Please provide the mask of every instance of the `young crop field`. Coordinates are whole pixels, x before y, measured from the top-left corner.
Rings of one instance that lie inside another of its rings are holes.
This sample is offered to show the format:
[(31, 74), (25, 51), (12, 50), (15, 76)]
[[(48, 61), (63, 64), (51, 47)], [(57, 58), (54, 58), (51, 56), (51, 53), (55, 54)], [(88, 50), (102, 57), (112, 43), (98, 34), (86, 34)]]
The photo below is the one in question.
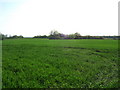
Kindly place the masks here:
[(2, 41), (2, 87), (5, 88), (118, 88), (118, 40), (102, 40), (92, 39), (66, 40), (58, 40), (38, 39), (7, 39)]

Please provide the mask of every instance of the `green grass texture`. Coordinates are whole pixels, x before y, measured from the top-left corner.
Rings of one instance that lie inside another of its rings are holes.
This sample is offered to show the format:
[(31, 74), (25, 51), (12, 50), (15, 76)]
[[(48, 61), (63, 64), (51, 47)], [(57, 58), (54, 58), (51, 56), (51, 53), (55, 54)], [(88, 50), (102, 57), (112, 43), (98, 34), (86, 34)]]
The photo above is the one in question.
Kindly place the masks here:
[(91, 39), (67, 40), (59, 40), (39, 39), (6, 39), (8, 40), (3, 40), (2, 45), (2, 87), (5, 88), (117, 88), (119, 87), (118, 82), (118, 40), (103, 40)]

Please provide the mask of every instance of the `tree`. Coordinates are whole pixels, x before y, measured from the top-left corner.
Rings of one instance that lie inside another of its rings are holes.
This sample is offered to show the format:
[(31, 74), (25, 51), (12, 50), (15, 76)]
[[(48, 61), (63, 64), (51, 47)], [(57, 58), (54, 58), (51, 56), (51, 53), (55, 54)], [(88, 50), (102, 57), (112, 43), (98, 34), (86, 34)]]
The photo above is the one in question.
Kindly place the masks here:
[(75, 38), (75, 34), (69, 34), (68, 37), (68, 39), (74, 39)]
[(35, 38), (48, 38), (48, 36), (44, 35), (43, 36), (39, 35), (37, 36), (32, 37)]
[(50, 32), (49, 39), (61, 39), (61, 33), (57, 32), (59, 31), (53, 30)]
[(16, 35), (14, 35), (6, 38), (11, 39), (21, 38), (25, 38), (21, 35), (19, 36)]
[(53, 29), (50, 33), (50, 35), (58, 35), (60, 33), (58, 31), (54, 30)]
[(7, 35), (5, 35), (1, 33), (0, 34), (0, 40), (3, 40), (7, 38)]
[(81, 35), (77, 32), (73, 35), (75, 35), (75, 39), (80, 39)]

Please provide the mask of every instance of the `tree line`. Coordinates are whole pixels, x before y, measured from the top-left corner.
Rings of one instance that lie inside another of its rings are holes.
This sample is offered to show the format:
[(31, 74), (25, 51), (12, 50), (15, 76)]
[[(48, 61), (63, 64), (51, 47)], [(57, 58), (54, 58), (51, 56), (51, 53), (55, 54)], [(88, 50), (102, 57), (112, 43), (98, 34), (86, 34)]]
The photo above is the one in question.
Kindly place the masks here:
[(9, 36), (9, 37), (6, 35), (0, 33), (0, 40), (9, 39), (14, 39), (21, 38), (25, 38), (21, 35), (17, 36), (18, 35)]
[(54, 30), (55, 31), (51, 31), (49, 36), (44, 35), (42, 36), (40, 35), (32, 37), (35, 38), (42, 38), (55, 39), (120, 39), (120, 36), (91, 36), (89, 35), (83, 36), (79, 33), (77, 32), (73, 34), (67, 34), (59, 33), (58, 31)]
[[(79, 33), (77, 32), (73, 34), (67, 34), (59, 33), (58, 31), (54, 30), (52, 30), (48, 36), (46, 35), (39, 35), (32, 37), (35, 38), (42, 38), (55, 39), (120, 39), (120, 36), (91, 36), (89, 35), (83, 36)], [(15, 39), (20, 38), (24, 38), (22, 35), (18, 36), (17, 35), (9, 36), (9, 37), (6, 35), (0, 33), (0, 40), (9, 39)]]

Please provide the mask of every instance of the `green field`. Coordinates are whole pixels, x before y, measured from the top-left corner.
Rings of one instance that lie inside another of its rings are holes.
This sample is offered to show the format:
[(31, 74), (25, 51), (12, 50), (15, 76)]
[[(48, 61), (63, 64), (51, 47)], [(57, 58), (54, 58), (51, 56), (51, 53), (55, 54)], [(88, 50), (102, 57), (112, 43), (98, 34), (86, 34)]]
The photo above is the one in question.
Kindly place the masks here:
[(116, 40), (96, 40), (92, 39), (90, 40), (86, 39), (82, 40), (59, 40), (37, 39), (9, 39), (7, 40), (3, 40), (2, 45), (2, 80), (3, 84), (2, 87), (5, 88), (118, 88), (118, 41)]

